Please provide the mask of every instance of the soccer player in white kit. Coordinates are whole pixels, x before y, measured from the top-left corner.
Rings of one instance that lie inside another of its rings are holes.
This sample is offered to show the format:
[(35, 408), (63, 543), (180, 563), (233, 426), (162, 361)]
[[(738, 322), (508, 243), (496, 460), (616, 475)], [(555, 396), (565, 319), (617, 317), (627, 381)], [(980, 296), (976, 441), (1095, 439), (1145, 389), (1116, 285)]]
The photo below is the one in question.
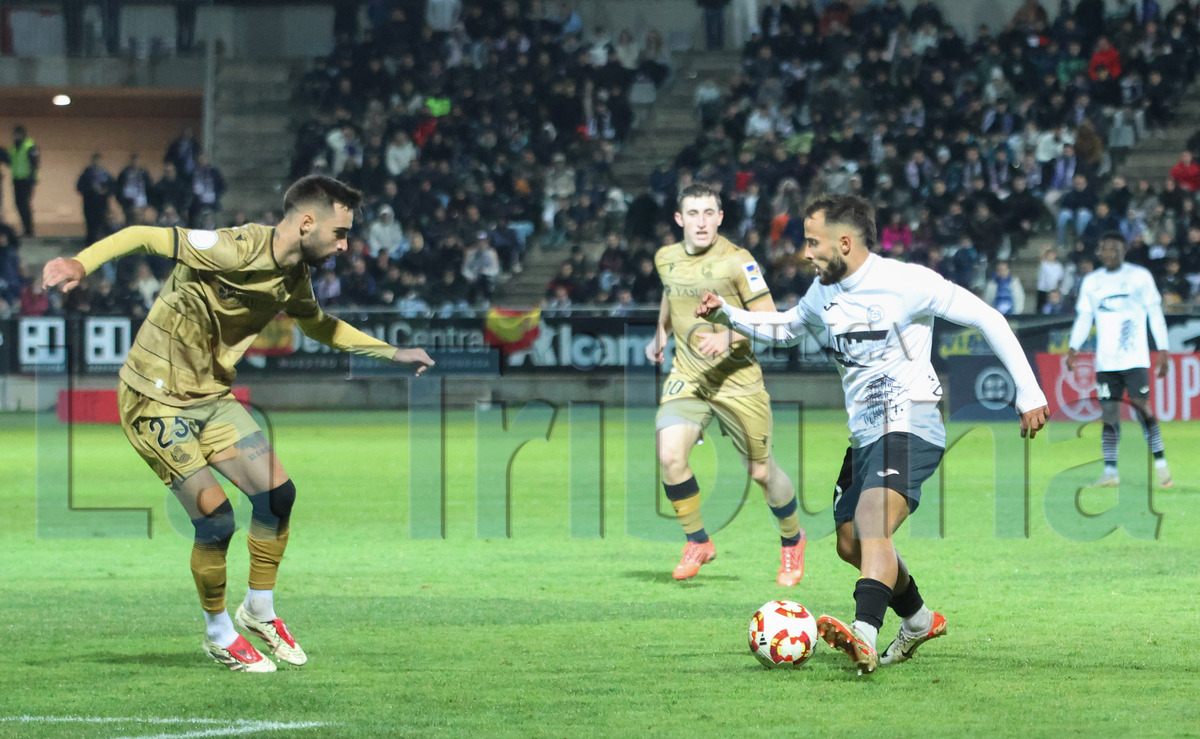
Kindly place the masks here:
[[(878, 244), (873, 207), (860, 196), (832, 195), (810, 203), (804, 223), (806, 256), (815, 267), (819, 278), (796, 307), (786, 312), (751, 312), (733, 307), (711, 292), (703, 294), (696, 314), (772, 345), (794, 345), (810, 332), (832, 351), (842, 377), (852, 449), (850, 481), (834, 499), (838, 555), (861, 571), (855, 588), (856, 616), (850, 626), (828, 615), (817, 620), (822, 638), (851, 658), (861, 674), (873, 672), (879, 664), (904, 662), (923, 642), (946, 633), (946, 618), (927, 608), (891, 538), (919, 502), (922, 483), (934, 473), (944, 453), (945, 431), (938, 406), (943, 391), (930, 361), (934, 317), (979, 329), (1015, 380), (1022, 435), (1032, 437), (1047, 421), (1046, 400), (1020, 345), (1003, 317), (979, 298), (927, 268), (880, 257), (871, 252)], [(889, 604), (902, 620), (899, 633), (880, 658), (875, 643)]]
[(1125, 239), (1120, 232), (1106, 232), (1100, 239), (1097, 255), (1103, 267), (1088, 274), (1081, 283), (1076, 309), (1077, 314), (1068, 343), (1067, 368), (1074, 371), (1077, 352), (1086, 340), (1094, 321), (1097, 336), (1095, 362), (1097, 394), (1102, 406), (1102, 448), (1104, 471), (1096, 486), (1115, 487), (1119, 485), (1117, 461), (1122, 397), (1127, 394), (1130, 403), (1136, 410), (1149, 448), (1154, 457), (1158, 482), (1161, 487), (1171, 487), (1173, 482), (1166, 460), (1160, 426), (1148, 402), (1150, 355), (1147, 337), (1147, 320), (1156, 345), (1155, 371), (1158, 377), (1166, 376), (1169, 358), (1168, 333), (1161, 305), (1162, 299), (1151, 274), (1146, 268), (1124, 263)]

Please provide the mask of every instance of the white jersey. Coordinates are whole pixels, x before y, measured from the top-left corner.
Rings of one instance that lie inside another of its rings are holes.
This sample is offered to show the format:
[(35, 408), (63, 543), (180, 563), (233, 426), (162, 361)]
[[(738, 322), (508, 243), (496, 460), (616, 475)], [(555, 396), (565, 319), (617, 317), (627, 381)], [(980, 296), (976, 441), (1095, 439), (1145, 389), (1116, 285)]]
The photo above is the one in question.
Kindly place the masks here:
[(814, 283), (796, 307), (784, 313), (752, 312), (725, 305), (722, 311), (734, 330), (775, 345), (795, 345), (809, 331), (831, 350), (841, 373), (852, 446), (857, 448), (876, 441), (886, 433), (909, 432), (936, 446), (945, 446), (945, 431), (938, 406), (943, 391), (930, 360), (935, 316), (979, 329), (1010, 373), (1017, 387), (1016, 406), (1021, 414), (1047, 404), (1021, 346), (1002, 316), (979, 298), (924, 267), (871, 255), (858, 270), (833, 286)]
[(1147, 334), (1147, 319), (1158, 350), (1168, 349), (1168, 333), (1161, 306), (1161, 296), (1149, 271), (1142, 267), (1125, 263), (1116, 270), (1098, 269), (1083, 277), (1076, 306), (1077, 315), (1069, 340), (1069, 347), (1077, 351), (1086, 340), (1094, 320), (1097, 335), (1096, 370), (1106, 372), (1151, 367)]

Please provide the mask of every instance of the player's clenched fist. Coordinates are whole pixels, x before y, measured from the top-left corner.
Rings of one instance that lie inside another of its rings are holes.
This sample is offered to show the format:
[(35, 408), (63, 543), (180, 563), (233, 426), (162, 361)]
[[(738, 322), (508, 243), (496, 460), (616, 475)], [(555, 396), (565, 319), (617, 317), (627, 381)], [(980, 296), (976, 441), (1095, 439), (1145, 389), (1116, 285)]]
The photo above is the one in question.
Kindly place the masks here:
[(60, 285), (63, 292), (67, 292), (76, 287), (86, 274), (86, 270), (80, 262), (72, 258), (59, 257), (52, 260), (45, 265), (43, 272), (43, 288), (49, 289)]
[(694, 313), (695, 317), (708, 319), (714, 312), (721, 308), (722, 302), (720, 298), (715, 294), (706, 290), (702, 294)]

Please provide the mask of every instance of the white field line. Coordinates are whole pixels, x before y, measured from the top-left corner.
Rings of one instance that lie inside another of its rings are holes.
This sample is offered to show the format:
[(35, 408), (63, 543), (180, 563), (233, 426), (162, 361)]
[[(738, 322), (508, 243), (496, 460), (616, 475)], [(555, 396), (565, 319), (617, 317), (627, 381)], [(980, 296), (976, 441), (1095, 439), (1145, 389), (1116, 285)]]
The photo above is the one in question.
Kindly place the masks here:
[[(233, 736), (258, 732), (311, 729), (330, 725), (330, 722), (284, 722), (238, 719), (232, 720), (196, 718), (113, 717), (42, 716), (0, 716), (0, 723), (63, 723), (173, 725), (204, 725), (214, 727), (182, 733), (162, 733), (150, 735), (138, 735), (136, 739), (176, 739), (200, 737)], [(131, 736), (121, 739), (135, 739)]]

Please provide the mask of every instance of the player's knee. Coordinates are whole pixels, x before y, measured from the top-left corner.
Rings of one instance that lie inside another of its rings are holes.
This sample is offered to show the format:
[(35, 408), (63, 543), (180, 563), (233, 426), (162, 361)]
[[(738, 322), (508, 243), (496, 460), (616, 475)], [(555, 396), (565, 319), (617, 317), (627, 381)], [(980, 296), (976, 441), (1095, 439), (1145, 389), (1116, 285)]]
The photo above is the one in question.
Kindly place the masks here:
[(296, 489), (293, 482), (289, 479), (281, 485), (268, 492), (270, 509), (277, 518), (286, 523), (290, 517), (296, 496)]
[(227, 548), (236, 527), (232, 506), (230, 501), (226, 499), (215, 509), (211, 513), (196, 519), (191, 519), (195, 530), (195, 543), (215, 545), (221, 548)]
[(749, 474), (752, 480), (761, 487), (766, 488), (771, 480), (771, 466), (766, 462), (752, 462), (749, 467)]
[(660, 447), (658, 451), (658, 457), (660, 465), (665, 477), (675, 479), (682, 476), (684, 472), (688, 469), (688, 455), (676, 449), (664, 448)]
[(257, 522), (278, 529), (287, 528), (296, 495), (296, 489), (294, 483), (289, 479), (282, 484), (268, 491), (248, 496), (252, 505), (252, 518)]

